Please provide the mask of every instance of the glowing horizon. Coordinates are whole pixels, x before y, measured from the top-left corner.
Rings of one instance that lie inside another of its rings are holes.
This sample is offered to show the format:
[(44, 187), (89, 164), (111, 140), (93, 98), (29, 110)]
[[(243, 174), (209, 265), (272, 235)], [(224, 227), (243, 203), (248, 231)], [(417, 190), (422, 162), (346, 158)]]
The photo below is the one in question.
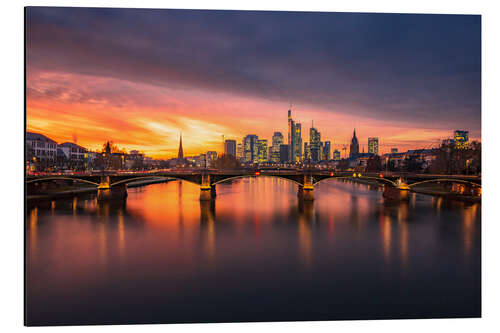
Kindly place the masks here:
[[(270, 26), (277, 16), (289, 25), (288, 13), (223, 12), (166, 10), (152, 12), (144, 9), (131, 16), (130, 11), (121, 9), (43, 8), (29, 7), (27, 18), (27, 130), (43, 134), (58, 142), (74, 142), (91, 150), (100, 150), (105, 141), (112, 141), (125, 151), (138, 150), (151, 157), (164, 159), (176, 157), (181, 131), (185, 156), (192, 156), (212, 150), (223, 151), (222, 137), (240, 142), (246, 134), (255, 134), (271, 143), (273, 132), (280, 131), (287, 142), (287, 111), (291, 99), (293, 120), (302, 124), (302, 140), (307, 143), (312, 120), (320, 132), (322, 141), (331, 141), (333, 150), (349, 144), (355, 127), (361, 150), (368, 151), (367, 137), (379, 137), (380, 155), (395, 147), (402, 151), (436, 146), (458, 129), (469, 131), (471, 140), (480, 140), (480, 62), (478, 73), (476, 67), (477, 49), (463, 55), (456, 68), (449, 65), (450, 60), (434, 58), (435, 40), (422, 44), (419, 30), (406, 32), (413, 39), (404, 46), (391, 38), (390, 29), (381, 29), (379, 38), (384, 38), (385, 46), (373, 46), (355, 41), (362, 28), (357, 22), (369, 22), (368, 16), (328, 13), (326, 22), (335, 17), (347, 21), (350, 29), (334, 36), (357, 52), (369, 47), (373, 59), (341, 57), (342, 49), (332, 49), (337, 56), (327, 60), (323, 48), (338, 29), (333, 22), (328, 35), (317, 31), (312, 32), (320, 42), (310, 45), (304, 33), (310, 29), (310, 13), (298, 13), (299, 41), (308, 46), (305, 52), (302, 45), (284, 55), (285, 62), (276, 56), (281, 44), (274, 47), (283, 38), (265, 30), (256, 32), (260, 39), (253, 40), (247, 31), (232, 31), (243, 21), (252, 26)], [(445, 17), (455, 25), (468, 24), (476, 28), (474, 16)], [(248, 58), (247, 44), (238, 42), (244, 36), (256, 45), (256, 58)], [(186, 40), (171, 33), (160, 35), (151, 30), (179, 28)], [(420, 55), (397, 54), (393, 45), (419, 50)], [(410, 19), (426, 28), (429, 19), (408, 15)], [(454, 29), (443, 27), (443, 32), (450, 35), (450, 44), (456, 39)], [(205, 30), (190, 20), (191, 15), (208, 24)], [(375, 17), (379, 25), (387, 21), (387, 17), (371, 13), (370, 20)], [(440, 53), (456, 57), (454, 44)], [(128, 23), (137, 21), (146, 26), (132, 31)], [(224, 24), (211, 15), (237, 20)], [(395, 54), (377, 55), (384, 47)], [(475, 45), (477, 36), (473, 33), (469, 43)], [(197, 55), (196, 49), (204, 49), (204, 56)], [(433, 63), (420, 59), (430, 55)], [(263, 46), (261, 39), (271, 41)]]

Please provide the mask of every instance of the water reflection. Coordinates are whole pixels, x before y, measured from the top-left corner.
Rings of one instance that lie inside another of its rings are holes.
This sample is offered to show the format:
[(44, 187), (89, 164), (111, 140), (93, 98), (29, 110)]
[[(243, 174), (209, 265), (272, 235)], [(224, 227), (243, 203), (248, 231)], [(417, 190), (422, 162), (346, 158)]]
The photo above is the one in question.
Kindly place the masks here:
[[(198, 185), (177, 181), (130, 189), (127, 201), (99, 202), (91, 195), (27, 207), (28, 312), (34, 322), (55, 324), (62, 317), (93, 324), (98, 317), (135, 322), (156, 320), (189, 321), (182, 313), (188, 313), (193, 320), (209, 315), (211, 319), (230, 320), (236, 318), (223, 315), (236, 311), (240, 319), (253, 320), (244, 304), (250, 304), (273, 320), (278, 309), (286, 309), (292, 320), (313, 312), (314, 308), (332, 309), (331, 319), (337, 314), (364, 314), (397, 317), (405, 313), (425, 314), (426, 309), (439, 309), (440, 313), (457, 316), (476, 313), (480, 299), (480, 205), (449, 202), (443, 199), (413, 194), (407, 204), (384, 204), (379, 188), (333, 180), (321, 182), (316, 189), (314, 203), (297, 200), (297, 188), (294, 183), (279, 179), (262, 177), (241, 179), (217, 185), (217, 200), (200, 202)], [(288, 307), (291, 296), (297, 304), (309, 304), (296, 311)], [(460, 294), (460, 301), (438, 302), (443, 298), (453, 300)], [(388, 304), (399, 304), (394, 310)], [(431, 289), (422, 291), (422, 284)]]

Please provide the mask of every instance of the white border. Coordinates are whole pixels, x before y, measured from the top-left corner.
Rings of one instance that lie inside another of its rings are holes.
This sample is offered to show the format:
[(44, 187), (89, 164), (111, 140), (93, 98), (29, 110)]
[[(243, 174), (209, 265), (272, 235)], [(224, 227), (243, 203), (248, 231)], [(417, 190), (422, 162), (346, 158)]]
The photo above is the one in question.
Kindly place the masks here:
[(23, 156), (23, 113), (24, 90), (23, 72), (24, 68), (23, 53), (23, 6), (61, 6), (161, 8), (237, 9), (372, 12), (428, 13), (482, 14), (483, 40), (483, 107), (482, 111), (483, 173), (483, 253), (483, 319), (471, 319), (398, 320), (272, 323), (232, 324), (210, 324), (123, 326), (92, 326), (53, 328), (38, 328), (45, 331), (50, 330), (78, 331), (85, 329), (128, 332), (135, 329), (150, 331), (168, 330), (178, 332), (202, 331), (209, 332), (253, 332), (257, 330), (272, 330), (296, 332), (306, 330), (329, 332), (334, 329), (350, 332), (380, 331), (391, 332), (453, 331), (457, 332), (492, 331), (500, 326), (499, 313), (500, 281), (498, 253), (499, 253), (500, 221), (497, 214), (499, 197), (495, 190), (500, 188), (500, 178), (494, 178), (500, 167), (499, 141), (496, 136), (500, 120), (499, 86), (500, 38), (500, 18), (498, 1), (446, 1), (442, 0), (396, 1), (383, 0), (371, 1), (299, 1), (293, 0), (240, 2), (215, 0), (207, 1), (164, 1), (134, 0), (67, 1), (30, 1), (4, 2), (0, 12), (2, 25), (1, 82), (2, 148), (1, 192), (2, 215), (0, 231), (0, 239), (2, 259), (0, 325), (8, 331), (26, 329), (23, 325), (23, 196), (22, 188), (23, 180), (22, 164)]

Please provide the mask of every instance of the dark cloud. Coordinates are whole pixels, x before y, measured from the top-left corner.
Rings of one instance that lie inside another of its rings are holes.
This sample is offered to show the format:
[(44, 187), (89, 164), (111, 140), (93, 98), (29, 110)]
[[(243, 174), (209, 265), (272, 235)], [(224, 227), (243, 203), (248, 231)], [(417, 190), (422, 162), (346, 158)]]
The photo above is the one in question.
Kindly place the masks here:
[(46, 69), (111, 77), (163, 86), (195, 87), (200, 89), (247, 95), (266, 99), (315, 105), (328, 110), (354, 110), (358, 115), (404, 122), (414, 121), (435, 128), (468, 128), (480, 132), (481, 60), (481, 17), (471, 15), (430, 15), (216, 11), (55, 8), (32, 8), (27, 9), (27, 50), (28, 68)]

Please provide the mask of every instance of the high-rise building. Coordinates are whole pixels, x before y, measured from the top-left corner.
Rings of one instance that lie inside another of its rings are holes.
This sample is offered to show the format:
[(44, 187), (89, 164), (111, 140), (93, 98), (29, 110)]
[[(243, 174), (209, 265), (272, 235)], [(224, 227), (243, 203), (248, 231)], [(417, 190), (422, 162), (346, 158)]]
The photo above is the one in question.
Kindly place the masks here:
[(333, 152), (333, 160), (338, 161), (340, 160), (341, 155), (340, 150), (339, 152), (336, 148)]
[(225, 140), (224, 145), (224, 154), (226, 155), (230, 155), (234, 157), (236, 157), (236, 141), (234, 140)]
[(379, 149), (379, 142), (377, 137), (371, 137), (369, 138), (368, 139), (368, 153), (375, 154), (373, 155), (378, 155)]
[(236, 157), (240, 162), (244, 161), (244, 143), (238, 143), (236, 147)]
[(301, 128), (301, 124), (299, 123), (295, 123), (294, 147), (294, 153), (295, 163), (300, 163), (302, 160), (302, 143)]
[(311, 154), (310, 147), (308, 142), (304, 142), (304, 152), (303, 159), (304, 161), (308, 160), (308, 162), (311, 158)]
[(464, 130), (455, 130), (454, 135), (454, 141), (456, 148), (461, 149), (463, 149), (468, 147), (469, 139), (469, 132)]
[(295, 123), (291, 117), (291, 110), (288, 110), (288, 135), (289, 157), (289, 161), (292, 163), (296, 163), (301, 162), (302, 158), (302, 144), (301, 127), (301, 123)]
[(261, 139), (257, 141), (257, 147), (258, 163), (266, 163), (268, 160), (268, 147), (267, 140), (265, 139)]
[(256, 135), (250, 134), (244, 137), (244, 162), (249, 163), (258, 163), (258, 155), (257, 146), (258, 136)]
[(321, 159), (321, 134), (316, 128), (312, 127), (310, 129), (310, 142), (309, 146), (311, 159), (312, 162), (319, 162)]
[(281, 145), (280, 146), (280, 163), (285, 163), (289, 162), (289, 154), (290, 148), (289, 150), (289, 145), (283, 144)]
[(207, 151), (206, 156), (206, 165), (210, 167), (210, 165), (211, 167), (217, 158), (217, 152), (213, 151)]
[(322, 160), (326, 160), (327, 161), (331, 159), (331, 143), (330, 141), (326, 141), (323, 143), (322, 154)]
[(353, 136), (350, 146), (349, 158), (354, 158), (358, 156), (359, 154), (359, 143), (357, 138), (356, 135), (355, 129), (354, 128)]
[(270, 149), (270, 161), (273, 163), (279, 163), (280, 161), (280, 146), (283, 145), (284, 138), (281, 132), (274, 132), (272, 139), (272, 145)]
[(289, 109), (288, 112), (288, 144), (289, 152), (288, 154), (289, 158), (289, 162), (294, 163), (295, 161), (294, 147), (295, 137), (295, 123), (292, 118), (291, 115), (291, 109)]

